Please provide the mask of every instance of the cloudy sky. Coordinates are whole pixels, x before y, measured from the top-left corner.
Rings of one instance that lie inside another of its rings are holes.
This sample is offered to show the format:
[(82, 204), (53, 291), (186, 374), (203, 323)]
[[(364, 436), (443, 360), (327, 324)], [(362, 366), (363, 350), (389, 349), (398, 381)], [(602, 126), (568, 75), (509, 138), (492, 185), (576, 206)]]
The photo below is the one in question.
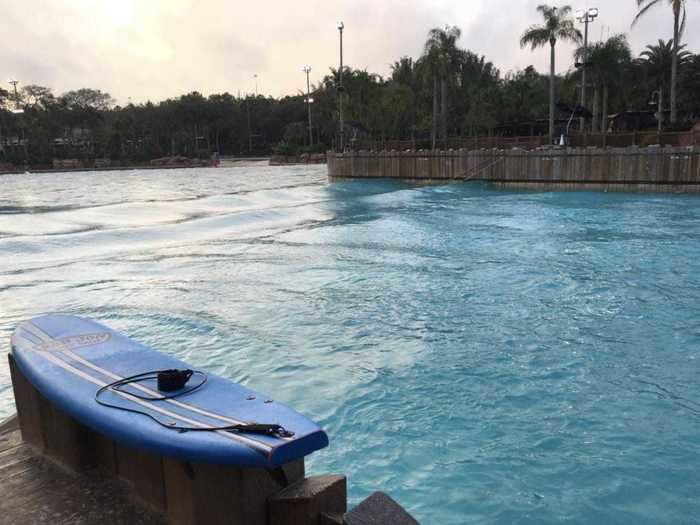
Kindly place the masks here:
[[(261, 0), (257, 1), (225, 0), (28, 0), (17, 2), (2, 0), (0, 62), (0, 74), (28, 83), (50, 86), (58, 93), (82, 87), (94, 87), (111, 93), (119, 102), (157, 100), (195, 90), (208, 94), (227, 91), (233, 94), (255, 92), (256, 74), (259, 93), (275, 96), (295, 93), (305, 85), (302, 64), (312, 65), (312, 83), (320, 80), (337, 61), (338, 36), (335, 22), (342, 19), (345, 24), (345, 64), (386, 75), (390, 64), (401, 56), (419, 56), (427, 31), (435, 26), (458, 25), (463, 31), (461, 45), (486, 56), (504, 72), (534, 64), (540, 71), (548, 71), (548, 51), (520, 50), (518, 40), (525, 27), (539, 21), (535, 8), (543, 0)], [(629, 27), (636, 11), (636, 0), (574, 0), (573, 7), (600, 7), (601, 15), (591, 28), (591, 39), (627, 31), (635, 54), (648, 43), (672, 36), (672, 14), (669, 6), (658, 7), (633, 29)], [(700, 2), (689, 0), (689, 20), (685, 38), (690, 50), (700, 53)], [(558, 51), (559, 71), (571, 66), (571, 47), (562, 45)]]

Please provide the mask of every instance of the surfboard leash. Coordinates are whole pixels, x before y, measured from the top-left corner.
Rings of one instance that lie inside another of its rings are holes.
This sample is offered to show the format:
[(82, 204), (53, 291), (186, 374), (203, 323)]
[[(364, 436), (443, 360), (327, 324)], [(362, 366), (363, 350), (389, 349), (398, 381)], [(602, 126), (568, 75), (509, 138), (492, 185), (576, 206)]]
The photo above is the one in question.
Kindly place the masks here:
[[(95, 401), (102, 406), (146, 416), (165, 428), (183, 433), (198, 431), (224, 431), (228, 432), (260, 434), (278, 438), (292, 438), (295, 434), (278, 424), (258, 423), (245, 423), (215, 427), (185, 427), (172, 423), (164, 423), (157, 418), (147, 412), (112, 404), (99, 398), (107, 390), (138, 398), (142, 400), (157, 402), (176, 398), (193, 392), (204, 386), (208, 379), (207, 374), (201, 371), (168, 369), (169, 370), (157, 370), (145, 372), (117, 380), (98, 389), (95, 395)], [(149, 380), (157, 380), (158, 390), (174, 393), (160, 396), (147, 396), (124, 390), (123, 387), (136, 383), (143, 382)], [(182, 390), (193, 376), (201, 376), (200, 382), (186, 389)]]

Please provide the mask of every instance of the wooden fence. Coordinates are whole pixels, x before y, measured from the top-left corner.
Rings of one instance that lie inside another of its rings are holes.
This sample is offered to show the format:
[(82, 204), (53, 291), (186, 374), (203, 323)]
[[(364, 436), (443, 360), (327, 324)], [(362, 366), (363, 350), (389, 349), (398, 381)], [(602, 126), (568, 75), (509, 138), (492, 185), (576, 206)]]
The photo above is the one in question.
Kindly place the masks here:
[(442, 151), (419, 151), (349, 152), (344, 154), (328, 153), (328, 171), (330, 179), (387, 178), (419, 182), (442, 182), (476, 180), (493, 182), (503, 186), (568, 188), (625, 189), (676, 191), (700, 191), (700, 148), (689, 147), (609, 148), (552, 148), (536, 150), (515, 149), (470, 151), (466, 149)]
[[(700, 131), (657, 133), (659, 132), (646, 132), (612, 133), (604, 134), (571, 134), (568, 139), (568, 147), (612, 147), (649, 146), (653, 145), (682, 147), (687, 146), (700, 146)], [(436, 149), (442, 150), (457, 149), (475, 150), (486, 149), (504, 149), (519, 148), (529, 150), (549, 145), (547, 136), (526, 136), (514, 137), (492, 136), (475, 136), (436, 141)], [(431, 149), (432, 144), (430, 140), (377, 140), (373, 141), (358, 141), (353, 144), (351, 149), (357, 151), (361, 150), (370, 151), (399, 151), (427, 149)]]

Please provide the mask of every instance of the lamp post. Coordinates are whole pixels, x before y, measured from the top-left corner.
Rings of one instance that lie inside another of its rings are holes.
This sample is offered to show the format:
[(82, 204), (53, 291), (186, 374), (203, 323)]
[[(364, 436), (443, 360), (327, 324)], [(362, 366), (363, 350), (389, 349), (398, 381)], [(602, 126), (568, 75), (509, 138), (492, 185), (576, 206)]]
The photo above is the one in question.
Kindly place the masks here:
[(340, 132), (339, 139), (340, 151), (344, 153), (344, 126), (343, 103), (344, 88), (343, 83), (343, 38), (344, 22), (338, 21), (337, 26), (339, 31), (340, 53), (339, 84), (338, 85), (339, 107), (339, 118)]
[[(15, 98), (15, 108), (11, 112), (14, 114), (23, 114), (24, 110), (20, 106), (20, 102), (17, 88), (18, 80), (14, 79), (11, 79), (7, 82), (13, 86)], [(22, 137), (21, 141), (23, 147), (25, 163), (25, 168), (29, 167), (28, 166), (28, 151), (26, 137), (25, 124), (22, 118), (20, 126), (22, 131)]]
[(251, 95), (246, 94), (246, 108), (247, 116), (248, 138), (248, 154), (251, 155), (252, 149), (252, 133), (251, 122), (250, 101)]
[(16, 104), (18, 107), (19, 98), (18, 96), (17, 85), (19, 81), (14, 79), (10, 79), (9, 81), (8, 79), (8, 83), (12, 85), (14, 89), (14, 92)]
[(307, 90), (307, 94), (306, 99), (308, 111), (308, 123), (309, 143), (309, 147), (313, 146), (312, 116), (311, 111), (311, 104), (314, 102), (310, 95), (310, 83), (309, 76), (312, 68), (308, 65), (304, 65), (302, 69), (306, 74)]
[[(596, 8), (586, 8), (588, 9), (576, 11), (576, 17), (579, 22), (584, 24), (584, 48), (582, 70), (581, 97), (581, 106), (585, 108), (586, 104), (586, 73), (588, 54), (588, 36), (589, 26), (599, 14), (599, 10)], [(581, 132), (584, 130), (585, 122), (585, 118), (581, 116), (580, 123)]]
[(659, 134), (662, 133), (664, 124), (663, 119), (663, 102), (664, 104), (663, 95), (663, 87), (660, 87), (659, 90), (653, 92), (652, 97), (648, 104), (651, 106), (657, 106), (657, 124), (658, 122), (657, 131)]

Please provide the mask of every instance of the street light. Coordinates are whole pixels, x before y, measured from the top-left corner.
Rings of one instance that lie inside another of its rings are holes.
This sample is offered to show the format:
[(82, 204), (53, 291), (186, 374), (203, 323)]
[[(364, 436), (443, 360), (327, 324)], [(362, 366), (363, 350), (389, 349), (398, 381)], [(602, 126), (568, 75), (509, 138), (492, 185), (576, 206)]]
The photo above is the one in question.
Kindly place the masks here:
[(11, 113), (16, 114), (20, 114), (24, 113), (24, 109), (20, 108), (20, 104), (19, 97), (17, 89), (17, 85), (20, 81), (13, 79), (11, 79), (7, 82), (12, 85), (14, 90), (15, 100), (15, 108), (11, 110)]
[(310, 95), (310, 84), (309, 75), (312, 68), (308, 65), (304, 65), (302, 69), (306, 74), (307, 90), (307, 94), (306, 99), (308, 111), (308, 117), (309, 139), (309, 146), (311, 147), (313, 144), (312, 117), (311, 112), (311, 104), (314, 102)]
[(343, 37), (344, 23), (340, 20), (337, 24), (337, 29), (339, 30), (340, 46), (340, 57), (339, 80), (338, 88), (339, 104), (340, 144), (340, 151), (344, 153), (344, 127), (343, 104), (343, 96), (344, 92), (343, 79)]
[(663, 102), (664, 104), (663, 95), (663, 87), (658, 90), (653, 92), (650, 100), (648, 104), (651, 106), (657, 106), (657, 112), (656, 114), (658, 126), (657, 127), (659, 133), (663, 132)]
[[(582, 72), (581, 99), (581, 106), (586, 107), (586, 74), (588, 50), (588, 26), (599, 16), (599, 10), (596, 8), (588, 8), (584, 10), (578, 10), (576, 13), (576, 17), (579, 22), (584, 24), (584, 44), (583, 63), (581, 68)], [(585, 122), (585, 118), (580, 119), (581, 127), (581, 131), (584, 131)]]
[[(20, 103), (19, 97), (17, 89), (17, 85), (19, 81), (15, 79), (11, 79), (7, 82), (12, 85), (14, 90), (15, 98), (15, 108), (11, 112), (14, 114), (20, 114), (25, 113), (23, 109), (19, 107)], [(28, 165), (28, 153), (25, 128), (24, 122), (22, 122), (23, 118), (20, 122), (21, 122), (22, 137), (22, 142), (24, 151), (25, 163), (25, 167), (29, 166)]]

